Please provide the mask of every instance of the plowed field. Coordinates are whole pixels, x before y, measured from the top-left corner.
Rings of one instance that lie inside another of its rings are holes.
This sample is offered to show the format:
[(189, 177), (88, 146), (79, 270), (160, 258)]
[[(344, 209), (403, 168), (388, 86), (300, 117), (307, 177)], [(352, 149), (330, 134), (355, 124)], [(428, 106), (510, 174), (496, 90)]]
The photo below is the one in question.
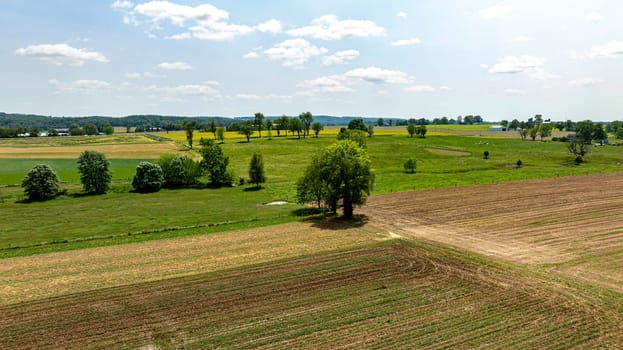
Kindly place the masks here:
[[(407, 237), (428, 239), (510, 261), (531, 264), (553, 264), (560, 271), (623, 291), (623, 269), (612, 268), (613, 255), (623, 251), (623, 174), (607, 174), (466, 187), (388, 194), (371, 197), (362, 211), (371, 221), (387, 230)], [(603, 281), (594, 272), (602, 270), (608, 275)]]
[(397, 240), (339, 251), (308, 256), (249, 267), (67, 295), (7, 306), (0, 307), (0, 349), (51, 348), (136, 348), (149, 349), (170, 348), (199, 349), (221, 348), (234, 349), (257, 348), (369, 349), (430, 348), (481, 348), (526, 349), (614, 347), (621, 340), (617, 327), (619, 316), (591, 307), (579, 298), (570, 298), (542, 287), (530, 278), (514, 275), (466, 258), (450, 250), (436, 247), (425, 247)]

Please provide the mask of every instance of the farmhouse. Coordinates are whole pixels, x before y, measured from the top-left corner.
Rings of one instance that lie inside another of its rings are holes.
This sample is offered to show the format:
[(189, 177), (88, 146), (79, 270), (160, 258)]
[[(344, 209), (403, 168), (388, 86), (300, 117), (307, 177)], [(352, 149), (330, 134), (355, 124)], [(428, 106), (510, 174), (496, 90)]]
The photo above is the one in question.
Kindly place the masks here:
[(489, 127), (489, 131), (507, 131), (507, 128), (501, 125), (493, 125)]

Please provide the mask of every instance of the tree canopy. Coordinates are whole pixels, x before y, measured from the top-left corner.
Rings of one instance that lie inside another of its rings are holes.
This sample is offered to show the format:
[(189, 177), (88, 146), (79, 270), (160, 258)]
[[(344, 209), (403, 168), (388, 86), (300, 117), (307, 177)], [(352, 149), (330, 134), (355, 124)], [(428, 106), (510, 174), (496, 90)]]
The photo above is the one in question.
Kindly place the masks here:
[(85, 192), (95, 194), (103, 194), (109, 189), (112, 178), (112, 174), (110, 170), (110, 163), (106, 158), (104, 154), (96, 151), (86, 150), (79, 156), (78, 163), (78, 169), (80, 174), (80, 178)]
[(348, 218), (353, 216), (354, 206), (365, 203), (366, 198), (372, 188), (374, 180), (374, 174), (371, 169), (371, 163), (367, 151), (359, 146), (356, 142), (349, 140), (341, 140), (329, 146), (317, 157), (313, 158), (311, 165), (307, 168), (303, 177), (297, 183), (297, 197), (300, 202), (310, 198), (319, 202), (318, 198), (322, 197), (322, 201), (330, 208), (332, 212), (336, 212), (340, 201), (343, 207), (344, 216)]
[(30, 200), (45, 200), (53, 198), (59, 194), (60, 190), (60, 180), (57, 174), (48, 165), (42, 164), (37, 164), (27, 174), (22, 182), (22, 186), (26, 195), (27, 195)]

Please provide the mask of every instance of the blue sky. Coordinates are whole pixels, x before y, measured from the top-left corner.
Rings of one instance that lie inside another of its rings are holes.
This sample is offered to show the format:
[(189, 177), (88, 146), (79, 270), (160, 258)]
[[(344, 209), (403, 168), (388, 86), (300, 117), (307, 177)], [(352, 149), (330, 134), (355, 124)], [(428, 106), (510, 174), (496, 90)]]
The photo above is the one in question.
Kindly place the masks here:
[(297, 115), (304, 110), (317, 114), (413, 117), (435, 117), (480, 114), (487, 120), (526, 119), (537, 113), (556, 120), (571, 119), (615, 120), (623, 117), (621, 94), (623, 83), (623, 2), (594, 0), (454, 1), (429, 0), (403, 1), (298, 0), (294, 1), (152, 1), (2, 0), (0, 18), (3, 33), (0, 39), (0, 111), (60, 116), (154, 114), (239, 116), (262, 112), (266, 115)]

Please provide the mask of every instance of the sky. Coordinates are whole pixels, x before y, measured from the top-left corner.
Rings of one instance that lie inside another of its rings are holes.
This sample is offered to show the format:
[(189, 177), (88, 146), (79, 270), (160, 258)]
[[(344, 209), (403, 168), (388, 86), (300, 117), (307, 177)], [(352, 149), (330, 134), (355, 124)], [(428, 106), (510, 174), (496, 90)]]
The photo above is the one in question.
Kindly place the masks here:
[(618, 0), (525, 0), (517, 1), (409, 0), (360, 1), (348, 0), (222, 0), (209, 2), (189, 0), (159, 1), (109, 0), (1, 0), (0, 73), (0, 111), (60, 116), (155, 114), (189, 116), (247, 116), (259, 111), (267, 115), (296, 115), (307, 110), (316, 115), (428, 118), (478, 114), (491, 121), (516, 118), (524, 120), (537, 114), (556, 120), (583, 120), (606, 121), (623, 119), (623, 2)]

